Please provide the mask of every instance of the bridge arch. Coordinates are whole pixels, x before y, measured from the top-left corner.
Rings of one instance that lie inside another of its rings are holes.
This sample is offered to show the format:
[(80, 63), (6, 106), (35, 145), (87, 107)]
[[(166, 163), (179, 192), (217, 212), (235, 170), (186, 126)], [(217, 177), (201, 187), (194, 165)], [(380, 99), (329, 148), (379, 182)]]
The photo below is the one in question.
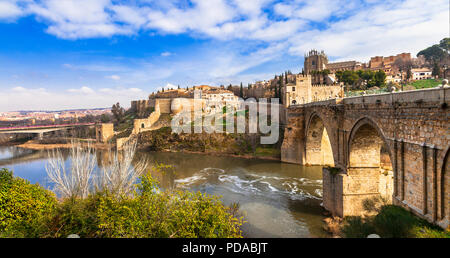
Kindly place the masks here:
[(306, 128), (305, 147), (305, 163), (311, 165), (328, 165), (333, 166), (335, 165), (333, 148), (330, 139), (330, 135), (326, 125), (323, 120), (318, 113), (315, 112), (310, 115)]
[(450, 150), (448, 147), (442, 164), (440, 183), (441, 201), (440, 199), (441, 209), (441, 219), (443, 220), (447, 218), (448, 221), (450, 221), (450, 212), (449, 208), (450, 196), (450, 177), (449, 173), (450, 167), (449, 160)]
[(355, 178), (359, 178), (355, 182), (360, 182), (359, 189), (365, 191), (368, 198), (371, 194), (373, 197), (380, 196), (391, 203), (394, 191), (394, 173), (391, 160), (392, 154), (388, 143), (380, 127), (371, 119), (367, 117), (363, 117), (355, 123), (351, 131), (348, 141), (348, 163), (347, 174)]
[(353, 125), (348, 142), (349, 167), (380, 167), (381, 163), (391, 162), (392, 154), (390, 150), (389, 145), (381, 129), (373, 120), (368, 117), (361, 118)]

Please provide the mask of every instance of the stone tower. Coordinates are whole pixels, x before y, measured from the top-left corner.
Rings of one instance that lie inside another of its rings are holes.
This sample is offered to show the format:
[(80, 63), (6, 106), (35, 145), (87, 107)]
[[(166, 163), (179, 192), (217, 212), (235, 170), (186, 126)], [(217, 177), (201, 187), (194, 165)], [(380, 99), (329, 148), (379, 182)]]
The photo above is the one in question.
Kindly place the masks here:
[(312, 50), (307, 54), (305, 54), (304, 69), (305, 74), (310, 74), (312, 70), (313, 71), (321, 71), (325, 69), (326, 69), (326, 65), (328, 64), (328, 59), (326, 55), (323, 50), (320, 52), (316, 50)]

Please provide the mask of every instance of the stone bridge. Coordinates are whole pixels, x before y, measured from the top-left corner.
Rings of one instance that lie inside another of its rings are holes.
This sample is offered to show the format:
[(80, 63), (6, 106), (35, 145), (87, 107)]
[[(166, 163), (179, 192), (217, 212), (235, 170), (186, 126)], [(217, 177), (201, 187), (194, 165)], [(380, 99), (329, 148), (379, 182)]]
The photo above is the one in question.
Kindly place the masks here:
[(355, 97), (317, 102), (289, 107), (287, 114), (287, 122), (282, 149), (282, 161), (306, 165), (330, 165), (323, 169), (323, 206), (337, 216), (360, 215), (364, 211), (363, 206), (375, 198), (383, 197), (388, 201), (406, 208), (419, 216), (446, 228), (449, 223), (450, 205), (449, 144), (450, 140), (449, 117), (450, 88), (435, 88), (422, 90)]

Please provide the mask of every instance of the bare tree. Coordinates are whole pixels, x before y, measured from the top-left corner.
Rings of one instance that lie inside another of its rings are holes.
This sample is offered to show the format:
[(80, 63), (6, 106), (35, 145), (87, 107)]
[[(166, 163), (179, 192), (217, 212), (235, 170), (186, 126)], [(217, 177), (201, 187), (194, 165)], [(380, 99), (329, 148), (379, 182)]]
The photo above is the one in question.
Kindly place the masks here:
[(82, 147), (81, 143), (72, 140), (72, 144), (69, 156), (71, 160), (70, 168), (66, 168), (65, 160), (60, 149), (49, 151), (49, 155), (50, 159), (46, 165), (47, 176), (52, 180), (55, 185), (55, 192), (60, 193), (61, 198), (85, 198), (90, 194), (91, 179), (92, 173), (96, 166), (96, 156), (89, 144), (85, 147)]
[(137, 144), (137, 139), (132, 139), (123, 145), (122, 151), (109, 151), (109, 157), (108, 162), (104, 161), (101, 172), (96, 182), (96, 186), (97, 190), (102, 190), (112, 194), (117, 197), (132, 194), (134, 190), (134, 184), (139, 177), (144, 173), (147, 167), (148, 163), (146, 159), (142, 159), (138, 161), (134, 162), (133, 161), (135, 155)]
[(49, 151), (49, 160), (46, 166), (47, 175), (55, 185), (54, 188), (55, 192), (59, 193), (62, 198), (86, 198), (93, 191), (105, 191), (117, 197), (132, 194), (134, 190), (134, 184), (139, 177), (145, 172), (148, 163), (145, 158), (133, 163), (137, 145), (137, 140), (133, 139), (125, 143), (121, 151), (109, 151), (109, 160), (103, 161), (102, 168), (97, 175), (93, 173), (97, 165), (96, 153), (88, 143), (87, 147), (82, 147), (81, 143), (73, 141), (69, 156), (71, 160), (71, 164), (67, 168), (64, 158), (60, 149)]

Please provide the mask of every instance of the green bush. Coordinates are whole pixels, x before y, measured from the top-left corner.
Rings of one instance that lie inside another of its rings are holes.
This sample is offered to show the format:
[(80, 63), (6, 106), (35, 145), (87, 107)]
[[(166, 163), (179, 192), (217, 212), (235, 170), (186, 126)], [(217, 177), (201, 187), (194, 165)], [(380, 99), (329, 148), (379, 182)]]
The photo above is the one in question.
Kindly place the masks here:
[(377, 233), (381, 236), (391, 238), (399, 238), (414, 237), (412, 230), (414, 225), (418, 224), (418, 218), (416, 217), (408, 211), (398, 206), (391, 205), (387, 205), (382, 207), (380, 213), (375, 216), (374, 220), (374, 224), (377, 230)]
[(113, 198), (107, 195), (101, 195), (97, 215), (99, 229), (98, 234), (102, 237), (144, 237), (148, 238), (159, 237), (177, 237), (190, 238), (199, 237), (204, 238), (223, 237), (241, 237), (240, 227), (243, 221), (233, 216), (230, 208), (223, 205), (217, 197), (199, 193), (201, 192), (194, 193), (187, 191), (161, 191), (157, 189), (157, 184), (148, 173), (147, 175), (141, 177), (141, 182), (138, 186), (138, 190), (135, 198), (126, 198), (119, 200)]
[(375, 230), (371, 223), (369, 223), (365, 221), (360, 217), (353, 216), (349, 216), (344, 219), (344, 223), (341, 229), (341, 231), (344, 235), (345, 237), (350, 238), (365, 238), (369, 235), (374, 233), (376, 231)]
[(41, 233), (45, 228), (42, 223), (53, 211), (57, 203), (57, 201), (53, 193), (36, 184), (31, 184), (26, 180), (14, 177), (12, 172), (2, 168), (0, 171), (0, 236), (5, 237), (35, 237)]
[(371, 234), (375, 233), (379, 235), (383, 238), (450, 238), (450, 232), (443, 230), (437, 226), (431, 224), (401, 207), (392, 205), (383, 205), (376, 216), (367, 217), (363, 219), (360, 217), (346, 217), (342, 226), (341, 227), (341, 231), (345, 237), (352, 238), (364, 238)]
[(167, 237), (212, 238), (241, 237), (240, 227), (243, 222), (242, 218), (236, 218), (236, 208), (230, 208), (222, 204), (218, 197), (210, 196), (199, 192), (195, 193), (184, 191), (161, 191), (149, 173), (140, 178), (140, 183), (136, 185), (135, 195), (118, 197), (106, 192), (98, 192), (89, 196), (85, 199), (66, 199), (58, 202), (52, 193), (22, 179), (13, 177), (12, 172), (3, 169), (0, 174), (1, 189), (0, 194), (0, 237), (66, 237), (71, 234), (77, 234), (82, 237), (95, 238), (99, 237), (114, 238), (143, 238)]

